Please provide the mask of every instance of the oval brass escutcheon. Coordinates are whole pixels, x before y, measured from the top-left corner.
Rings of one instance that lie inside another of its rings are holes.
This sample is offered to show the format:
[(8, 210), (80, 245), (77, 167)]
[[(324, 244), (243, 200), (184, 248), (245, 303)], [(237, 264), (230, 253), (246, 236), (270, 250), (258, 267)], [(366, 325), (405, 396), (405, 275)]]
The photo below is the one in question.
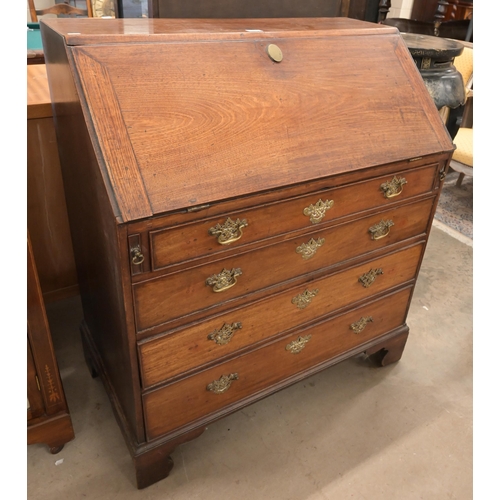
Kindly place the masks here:
[(406, 178), (394, 176), (394, 178), (390, 181), (385, 182), (381, 184), (380, 189), (383, 193), (384, 197), (389, 199), (400, 195), (403, 191), (403, 186), (407, 184)]
[(233, 380), (238, 380), (238, 373), (235, 373), (227, 375), (222, 375), (219, 380), (215, 380), (207, 385), (206, 390), (212, 392), (216, 394), (220, 394), (227, 391), (231, 385)]
[(371, 269), (366, 273), (365, 273), (359, 277), (358, 282), (359, 282), (364, 286), (362, 287), (368, 288), (375, 280), (377, 276), (383, 274), (383, 270), (380, 268), (376, 268), (378, 269)]
[(266, 48), (267, 53), (271, 59), (275, 62), (280, 63), (283, 59), (283, 54), (281, 50), (277, 45), (273, 44), (269, 44)]
[(382, 220), (381, 222), (369, 228), (368, 232), (369, 231), (371, 235), (371, 240), (377, 240), (385, 237), (389, 234), (391, 226), (394, 226), (394, 222), (391, 220)]
[(315, 289), (311, 291), (310, 292), (307, 288), (305, 291), (298, 295), (292, 298), (291, 302), (295, 305), (300, 309), (303, 309), (307, 307), (311, 302), (314, 297), (319, 293), (319, 289)]
[(302, 351), (306, 344), (311, 340), (312, 336), (310, 334), (304, 337), (300, 336), (299, 335), (298, 339), (293, 341), (286, 346), (285, 349), (293, 354), (297, 354)]
[(303, 214), (310, 217), (311, 223), (316, 224), (322, 221), (326, 213), (326, 211), (330, 209), (333, 205), (335, 201), (329, 200), (324, 201), (320, 199), (315, 205), (311, 204), (303, 210)]
[(373, 318), (370, 316), (366, 317), (362, 317), (358, 322), (353, 323), (350, 325), (350, 329), (354, 331), (355, 334), (358, 334), (362, 332), (365, 328), (369, 322), (373, 322)]
[(234, 286), (237, 282), (237, 277), (243, 274), (240, 268), (234, 268), (231, 270), (223, 269), (219, 274), (213, 275), (206, 279), (205, 284), (211, 286), (214, 292), (221, 292), (230, 288)]
[(303, 243), (296, 248), (296, 252), (302, 255), (303, 259), (307, 260), (311, 258), (315, 255), (317, 251), (325, 242), (325, 238), (319, 238), (315, 241), (313, 237), (307, 243)]
[(231, 340), (236, 330), (242, 328), (242, 323), (236, 322), (232, 324), (225, 324), (219, 329), (214, 330), (211, 334), (208, 335), (208, 340), (213, 340), (216, 344), (220, 345), (224, 345), (228, 344)]
[(223, 245), (227, 245), (232, 243), (238, 240), (242, 237), (243, 233), (243, 228), (248, 226), (248, 223), (246, 219), (237, 219), (234, 222), (229, 216), (223, 224), (217, 224), (208, 231), (210, 235), (217, 236), (217, 240), (219, 244)]

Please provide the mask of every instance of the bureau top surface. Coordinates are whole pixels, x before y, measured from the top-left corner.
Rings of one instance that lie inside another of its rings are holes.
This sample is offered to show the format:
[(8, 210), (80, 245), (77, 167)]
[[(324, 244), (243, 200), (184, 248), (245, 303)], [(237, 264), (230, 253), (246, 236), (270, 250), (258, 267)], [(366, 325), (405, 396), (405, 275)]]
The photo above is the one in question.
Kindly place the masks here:
[(382, 164), (453, 150), (452, 143), (399, 32), (393, 28), (344, 18), (296, 19), (185, 20), (181, 19), (53, 19), (41, 23), (50, 85), (57, 85), (59, 50), (52, 45), (66, 45), (71, 69), (98, 161), (119, 219), (124, 222), (268, 190)]

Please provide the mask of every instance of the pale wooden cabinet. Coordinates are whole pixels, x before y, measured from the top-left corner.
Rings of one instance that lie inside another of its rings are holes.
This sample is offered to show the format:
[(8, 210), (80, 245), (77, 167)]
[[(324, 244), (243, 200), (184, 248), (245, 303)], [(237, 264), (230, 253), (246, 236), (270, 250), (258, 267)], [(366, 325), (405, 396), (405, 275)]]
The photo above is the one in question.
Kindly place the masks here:
[(170, 454), (177, 445), (202, 433), (207, 424), (344, 359), (362, 353), (377, 354), (383, 365), (400, 359), (408, 334), (406, 319), (441, 187), (454, 146), (397, 29), (343, 18), (326, 19), (164, 20), (51, 20), (41, 24), (84, 315), (82, 333), (86, 356), (93, 373), (101, 376), (135, 463), (139, 489), (165, 477), (173, 465)]

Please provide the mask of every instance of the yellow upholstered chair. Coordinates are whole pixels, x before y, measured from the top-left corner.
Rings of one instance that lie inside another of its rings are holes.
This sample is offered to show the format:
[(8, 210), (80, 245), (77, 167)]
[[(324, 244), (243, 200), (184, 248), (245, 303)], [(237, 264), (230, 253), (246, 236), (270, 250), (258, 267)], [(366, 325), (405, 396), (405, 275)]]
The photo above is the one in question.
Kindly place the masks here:
[(459, 172), (459, 177), (456, 184), (459, 188), (465, 175), (473, 176), (473, 128), (460, 127), (454, 139), (454, 142), (456, 146), (456, 150), (454, 151), (450, 165), (454, 171)]
[(454, 60), (454, 65), (461, 74), (464, 82), (466, 100), (464, 106), (456, 116), (453, 112), (450, 113), (449, 120), (455, 119), (456, 123), (449, 124), (448, 129), (453, 138), (453, 141), (456, 146), (450, 165), (453, 170), (459, 173), (459, 176), (456, 185), (460, 187), (465, 175), (473, 176), (473, 136), (472, 113), (473, 81), (473, 47), (472, 43), (462, 42), (465, 46), (462, 54)]

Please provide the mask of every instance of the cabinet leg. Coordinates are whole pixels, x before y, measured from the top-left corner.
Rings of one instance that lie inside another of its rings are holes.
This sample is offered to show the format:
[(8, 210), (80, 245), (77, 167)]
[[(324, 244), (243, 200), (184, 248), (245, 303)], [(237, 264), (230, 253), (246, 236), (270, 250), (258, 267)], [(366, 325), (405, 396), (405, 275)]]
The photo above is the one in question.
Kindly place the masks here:
[(134, 457), (134, 463), (136, 472), (137, 488), (142, 489), (147, 487), (167, 477), (174, 466), (173, 460), (170, 456), (178, 445), (193, 439), (204, 433), (205, 427), (195, 430), (178, 438), (139, 454)]
[(365, 351), (366, 355), (371, 357), (381, 366), (386, 366), (392, 363), (399, 361), (401, 358), (405, 347), (409, 332), (408, 327), (406, 330), (399, 334), (381, 343), (376, 345)]
[(50, 447), (49, 445), (49, 450), (51, 454), (56, 454), (60, 452), (64, 447), (64, 445), (59, 445), (61, 446), (54, 446)]

